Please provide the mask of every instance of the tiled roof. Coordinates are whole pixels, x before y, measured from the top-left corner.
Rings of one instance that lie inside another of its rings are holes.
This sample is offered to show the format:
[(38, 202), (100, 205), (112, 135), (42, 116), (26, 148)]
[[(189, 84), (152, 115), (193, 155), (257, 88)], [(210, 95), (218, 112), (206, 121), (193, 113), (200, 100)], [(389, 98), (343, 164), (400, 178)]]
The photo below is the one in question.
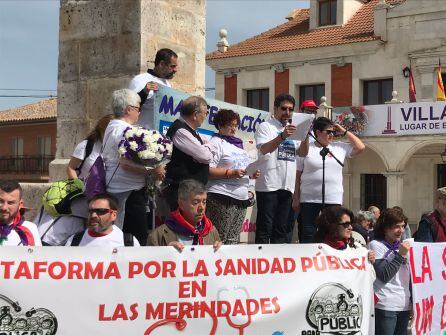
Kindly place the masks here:
[[(374, 35), (374, 8), (379, 0), (372, 0), (361, 7), (352, 17), (347, 23), (342, 26), (331, 26), (318, 28), (313, 30), (309, 30), (309, 9), (295, 10), (293, 19), (285, 23), (239, 43), (229, 47), (226, 52), (215, 51), (206, 55), (206, 59), (209, 60), (252, 55), (295, 50), (327, 46), (339, 45), (376, 40), (380, 38)], [(393, 4), (404, 2), (404, 0), (388, 0), (387, 2)]]
[(0, 111), (0, 124), (11, 123), (19, 123), (24, 122), (28, 123), (31, 121), (38, 121), (56, 119), (57, 117), (57, 99), (53, 98), (22, 106), (6, 110)]

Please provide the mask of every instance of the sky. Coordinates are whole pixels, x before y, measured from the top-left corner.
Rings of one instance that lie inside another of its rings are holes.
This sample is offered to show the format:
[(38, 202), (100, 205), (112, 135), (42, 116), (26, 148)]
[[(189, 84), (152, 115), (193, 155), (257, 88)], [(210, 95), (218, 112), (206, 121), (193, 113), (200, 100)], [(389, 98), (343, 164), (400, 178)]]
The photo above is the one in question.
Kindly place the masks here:
[[(59, 16), (59, 1), (51, 0), (0, 0), (0, 110), (11, 108), (44, 99), (51, 95), (57, 95), (58, 38)], [(225, 28), (228, 32), (227, 42), (231, 45), (253, 36), (285, 22), (285, 16), (294, 9), (308, 7), (310, 1), (294, 0), (208, 0), (206, 18), (206, 52), (214, 51), (219, 38), (218, 33), (221, 28)], [(214, 88), (214, 72), (206, 66), (206, 88), (210, 89)], [(213, 97), (214, 91), (208, 90), (205, 95)], [(7, 97), (20, 95), (35, 96), (37, 97)]]

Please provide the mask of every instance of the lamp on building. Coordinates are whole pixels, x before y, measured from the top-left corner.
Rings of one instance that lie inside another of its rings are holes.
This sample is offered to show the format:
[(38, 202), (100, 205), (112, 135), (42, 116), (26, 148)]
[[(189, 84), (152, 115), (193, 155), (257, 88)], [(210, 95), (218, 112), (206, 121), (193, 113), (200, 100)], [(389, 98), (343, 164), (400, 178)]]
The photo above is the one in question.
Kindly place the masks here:
[(410, 68), (406, 66), (402, 71), (403, 72), (403, 76), (406, 78), (408, 78), (410, 74)]
[(442, 162), (445, 163), (446, 163), (446, 147), (445, 145), (445, 149), (443, 153), (441, 153)]

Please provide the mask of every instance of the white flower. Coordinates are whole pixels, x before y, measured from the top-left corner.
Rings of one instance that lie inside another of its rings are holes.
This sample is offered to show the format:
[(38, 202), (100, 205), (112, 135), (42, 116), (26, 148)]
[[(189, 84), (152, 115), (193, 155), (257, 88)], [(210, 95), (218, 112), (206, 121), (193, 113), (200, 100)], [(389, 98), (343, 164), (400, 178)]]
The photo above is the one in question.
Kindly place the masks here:
[(157, 161), (161, 161), (162, 157), (163, 159), (163, 154), (158, 152), (156, 153), (155, 154), (155, 158)]
[(131, 141), (130, 143), (129, 141), (130, 147), (133, 151), (136, 151), (138, 147), (138, 145), (135, 141)]
[(121, 155), (124, 155), (126, 152), (126, 148), (124, 146), (120, 146), (118, 150)]

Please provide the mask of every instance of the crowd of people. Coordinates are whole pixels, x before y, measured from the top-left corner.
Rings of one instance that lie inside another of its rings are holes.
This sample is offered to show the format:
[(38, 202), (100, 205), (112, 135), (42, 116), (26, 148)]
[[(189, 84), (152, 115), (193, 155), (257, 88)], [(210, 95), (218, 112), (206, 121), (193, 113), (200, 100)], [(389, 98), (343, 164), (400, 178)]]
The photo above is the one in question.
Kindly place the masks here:
[[(269, 155), (249, 176), (246, 169), (251, 160), (242, 140), (235, 135), (240, 125), (240, 116), (232, 110), (222, 109), (212, 118), (217, 131), (208, 142), (197, 131), (209, 115), (207, 103), (203, 97), (191, 96), (182, 102), (181, 115), (169, 128), (166, 135), (173, 143), (172, 155), (167, 165), (149, 167), (138, 164), (120, 155), (118, 147), (126, 130), (138, 123), (153, 130), (153, 96), (159, 85), (171, 86), (169, 82), (178, 69), (178, 56), (171, 49), (161, 49), (156, 56), (154, 69), (135, 77), (128, 88), (115, 91), (112, 96), (112, 114), (104, 116), (85, 140), (77, 145), (67, 168), (68, 179), (85, 178), (98, 157), (102, 157), (105, 169), (106, 192), (88, 199), (82, 196), (71, 201), (72, 214), (68, 217), (53, 217), (41, 209), (35, 224), (25, 220), (21, 186), (15, 181), (0, 181), (0, 246), (15, 246), (63, 245), (70, 246), (172, 246), (181, 251), (187, 245), (213, 245), (216, 250), (223, 244), (238, 244), (247, 208), (255, 203), (249, 188), (254, 182), (257, 207), (255, 242), (259, 244), (274, 244), (291, 243), (296, 219), (299, 223), (298, 229), (299, 243), (324, 243), (338, 250), (368, 248), (368, 259), (373, 264), (377, 278), (374, 285), (376, 296), (376, 323), (380, 334), (404, 334), (409, 317), (409, 272), (406, 260), (409, 246), (405, 240), (411, 236), (407, 219), (399, 206), (381, 211), (375, 205), (354, 215), (349, 209), (343, 207), (342, 164), (345, 158), (357, 157), (366, 147), (356, 135), (325, 117), (316, 118), (305, 140), (299, 141), (289, 138), (297, 129), (290, 121), (295, 109), (295, 100), (290, 94), (279, 94), (275, 99), (271, 118), (258, 126), (254, 137), (259, 157)], [(414, 240), (428, 242), (446, 242), (446, 186), (437, 190), (436, 209), (422, 216)], [(170, 212), (164, 222), (149, 234), (153, 208), (153, 199), (149, 199), (146, 191), (149, 175), (151, 182), (162, 181), (164, 186), (158, 201), (167, 202)], [(300, 108), (301, 113), (315, 113), (317, 106), (313, 101), (305, 101)]]

